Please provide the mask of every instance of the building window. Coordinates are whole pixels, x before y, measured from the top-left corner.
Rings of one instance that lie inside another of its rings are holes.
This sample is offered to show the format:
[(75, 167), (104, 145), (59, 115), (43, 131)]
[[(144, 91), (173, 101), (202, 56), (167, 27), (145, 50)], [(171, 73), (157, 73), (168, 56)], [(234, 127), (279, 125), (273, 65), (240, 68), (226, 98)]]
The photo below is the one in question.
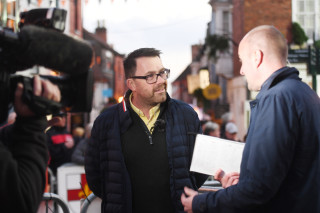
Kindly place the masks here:
[(302, 26), (304, 26), (304, 16), (302, 15), (297, 15), (297, 19), (299, 24)]
[(223, 33), (225, 34), (228, 34), (229, 32), (229, 12), (227, 11), (223, 11), (223, 27), (222, 25), (223, 29)]
[(314, 20), (314, 15), (306, 15), (305, 18), (305, 27), (308, 28), (313, 28), (315, 19)]
[(292, 20), (298, 22), (304, 30), (309, 38), (312, 38), (314, 33), (318, 34), (318, 26), (316, 26), (317, 22), (319, 18), (317, 17), (319, 13), (317, 10), (317, 6), (320, 5), (320, 0), (296, 0), (293, 6), (293, 13), (294, 13), (293, 17), (296, 17), (296, 20)]
[(301, 0), (297, 2), (298, 6), (299, 13), (300, 12), (304, 12), (304, 0)]
[(305, 2), (306, 6), (306, 12), (314, 12), (314, 7), (315, 5), (313, 0), (308, 0)]

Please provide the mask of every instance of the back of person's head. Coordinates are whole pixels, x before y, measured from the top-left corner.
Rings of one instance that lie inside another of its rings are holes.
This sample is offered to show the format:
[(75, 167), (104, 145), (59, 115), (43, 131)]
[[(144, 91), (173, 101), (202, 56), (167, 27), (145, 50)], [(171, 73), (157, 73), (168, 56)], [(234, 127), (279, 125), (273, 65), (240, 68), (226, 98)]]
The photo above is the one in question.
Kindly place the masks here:
[(237, 140), (237, 135), (238, 129), (236, 125), (232, 122), (228, 122), (226, 125), (225, 132), (225, 138), (231, 140), (235, 140), (233, 141)]
[(227, 112), (225, 113), (221, 116), (222, 122), (222, 123), (226, 123), (230, 121), (230, 119), (231, 121), (233, 116), (231, 112)]
[(236, 134), (238, 131), (238, 129), (236, 125), (232, 122), (228, 122), (226, 125), (225, 131), (231, 134)]
[(82, 138), (84, 136), (85, 132), (84, 128), (80, 126), (78, 126), (74, 128), (72, 132), (73, 136), (76, 137)]
[(214, 131), (218, 129), (219, 129), (219, 125), (217, 123), (210, 121), (209, 121), (205, 123), (204, 126), (204, 135), (210, 135), (210, 132)]
[(123, 64), (124, 64), (125, 75), (126, 79), (130, 78), (130, 77), (134, 76), (134, 75), (136, 71), (136, 59), (142, 57), (158, 57), (160, 58), (161, 51), (154, 48), (140, 48), (128, 54), (128, 55), (124, 60)]
[(270, 62), (275, 60), (277, 61), (281, 61), (282, 65), (286, 65), (287, 61), (288, 53), (288, 48), (287, 41), (282, 33), (277, 29), (273, 26), (269, 25), (262, 25), (257, 27), (256, 27), (247, 33), (243, 40), (244, 40), (249, 43), (247, 43), (247, 48), (256, 49), (262, 50), (264, 52), (264, 56), (267, 60), (269, 58)]

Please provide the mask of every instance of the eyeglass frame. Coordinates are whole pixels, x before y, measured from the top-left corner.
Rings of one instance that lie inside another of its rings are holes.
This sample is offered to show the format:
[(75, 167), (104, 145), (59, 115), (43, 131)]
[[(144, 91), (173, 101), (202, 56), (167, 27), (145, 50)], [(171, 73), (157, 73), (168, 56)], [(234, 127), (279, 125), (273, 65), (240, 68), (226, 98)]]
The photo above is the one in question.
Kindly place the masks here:
[[(164, 68), (158, 73), (152, 73), (145, 76), (133, 76), (129, 78), (136, 79), (145, 79), (148, 84), (149, 84), (153, 84), (157, 82), (159, 75), (162, 79), (167, 80), (170, 76), (170, 69)], [(147, 78), (152, 76), (152, 78), (155, 74), (156, 76), (155, 81), (151, 83), (148, 82), (147, 79)], [(165, 74), (166, 78), (164, 78), (160, 75)]]

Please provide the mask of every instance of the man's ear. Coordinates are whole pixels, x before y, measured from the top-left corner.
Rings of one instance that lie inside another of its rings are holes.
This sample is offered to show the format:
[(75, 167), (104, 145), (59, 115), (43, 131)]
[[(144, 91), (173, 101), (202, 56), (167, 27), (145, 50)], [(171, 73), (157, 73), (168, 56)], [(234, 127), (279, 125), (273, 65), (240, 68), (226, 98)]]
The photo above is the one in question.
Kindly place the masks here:
[(254, 54), (254, 56), (255, 64), (257, 68), (262, 64), (264, 57), (264, 53), (260, 50), (256, 50)]
[(131, 91), (135, 91), (135, 89), (136, 87), (134, 82), (133, 79), (127, 79), (126, 82), (128, 87)]

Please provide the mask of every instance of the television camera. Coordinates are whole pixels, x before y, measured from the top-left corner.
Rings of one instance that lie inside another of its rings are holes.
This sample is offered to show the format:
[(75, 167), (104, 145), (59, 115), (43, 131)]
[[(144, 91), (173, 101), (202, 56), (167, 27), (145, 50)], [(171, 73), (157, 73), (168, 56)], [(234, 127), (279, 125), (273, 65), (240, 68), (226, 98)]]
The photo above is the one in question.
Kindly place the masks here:
[[(60, 111), (73, 112), (90, 112), (92, 107), (93, 83), (93, 72), (90, 68), (93, 53), (90, 44), (84, 41), (70, 37), (62, 33), (65, 29), (66, 11), (62, 9), (53, 8), (39, 9), (35, 9), (20, 13), (19, 32), (16, 33), (11, 30), (0, 27), (0, 92), (1, 96), (0, 109), (0, 123), (4, 122), (7, 118), (9, 109), (12, 104), (15, 90), (18, 82), (22, 82), (24, 85), (23, 100), (34, 112), (40, 115), (54, 114)], [(14, 74), (18, 71), (24, 71), (36, 65), (39, 65), (62, 73), (61, 76), (40, 75), (41, 78), (47, 79), (58, 86), (62, 97), (59, 103), (39, 97), (33, 95), (33, 81), (30, 77)]]

